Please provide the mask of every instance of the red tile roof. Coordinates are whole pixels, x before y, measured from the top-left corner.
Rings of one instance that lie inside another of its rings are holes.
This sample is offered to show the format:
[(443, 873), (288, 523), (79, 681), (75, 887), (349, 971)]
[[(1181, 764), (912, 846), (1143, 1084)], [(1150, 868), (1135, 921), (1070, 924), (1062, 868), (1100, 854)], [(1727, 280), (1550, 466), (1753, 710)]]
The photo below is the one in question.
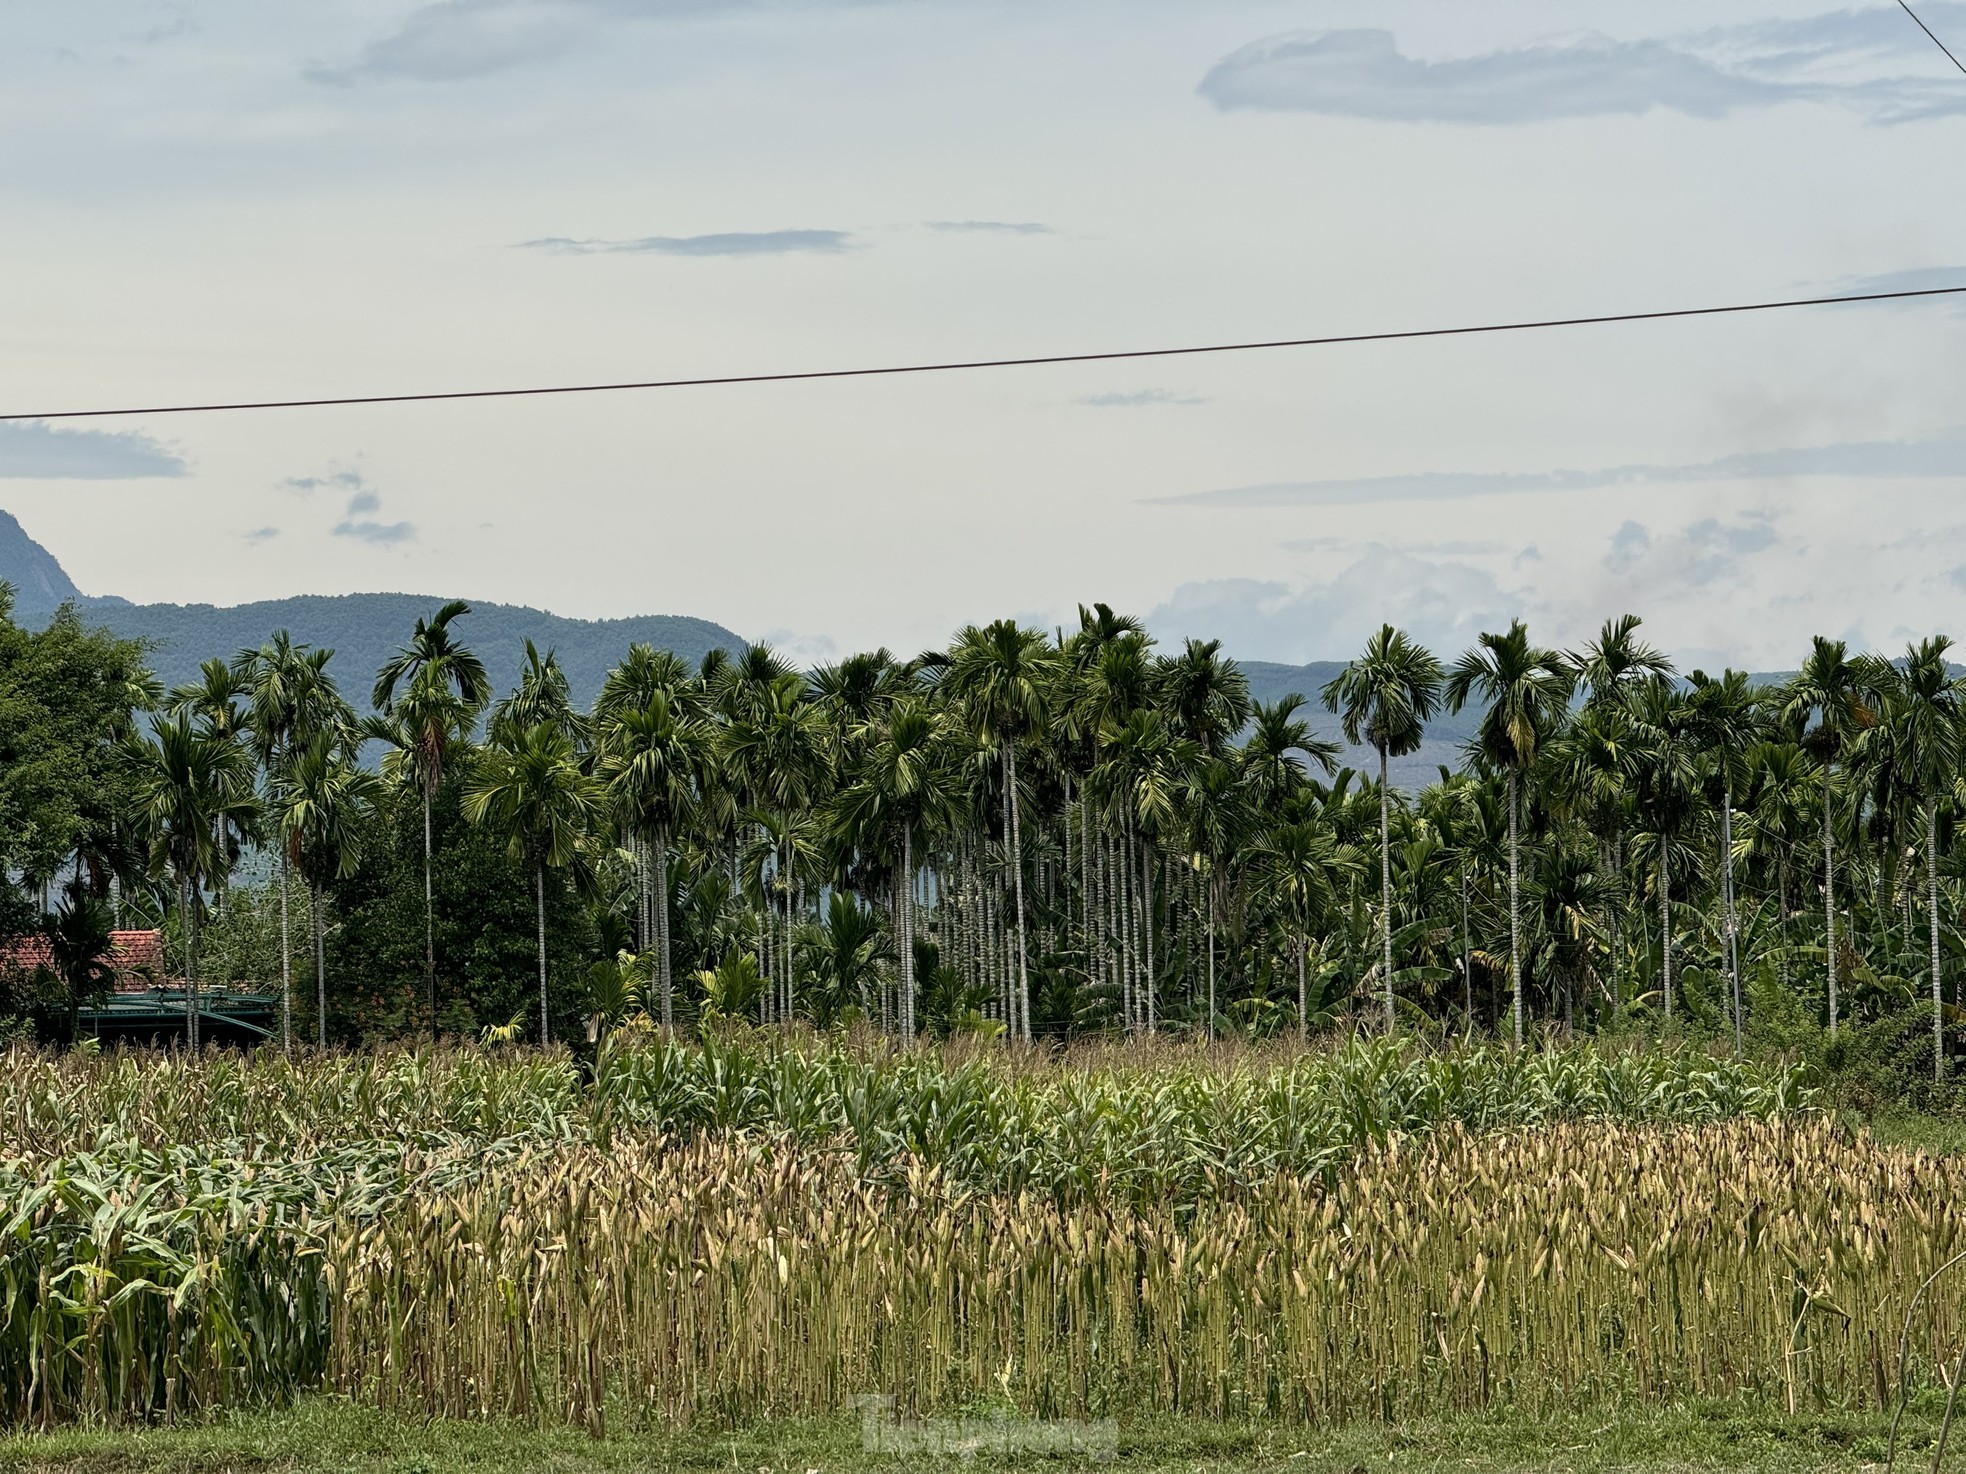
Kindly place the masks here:
[[(156, 930), (118, 930), (111, 933), (110, 961), (116, 975), (116, 990), (120, 992), (143, 991), (164, 981), (166, 974), (162, 933)], [(0, 964), (25, 970), (51, 965), (54, 956), (46, 937), (27, 935), (0, 946)]]

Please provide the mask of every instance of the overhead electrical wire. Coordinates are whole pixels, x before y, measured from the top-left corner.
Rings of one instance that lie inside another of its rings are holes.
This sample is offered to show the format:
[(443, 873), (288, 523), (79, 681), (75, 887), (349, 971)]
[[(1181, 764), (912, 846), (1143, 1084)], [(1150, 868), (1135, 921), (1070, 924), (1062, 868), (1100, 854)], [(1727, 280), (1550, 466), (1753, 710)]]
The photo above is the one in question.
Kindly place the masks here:
[(1797, 308), (1966, 295), (1966, 285), (1957, 286), (1849, 294), (1737, 304), (1442, 327), (1174, 347), (1054, 354), (865, 367), (737, 374), (619, 382), (154, 405), (0, 413), (0, 421), (42, 421), (515, 398), (899, 376), (1082, 363), (1094, 363), (1419, 340), (1776, 311)]
[(1966, 73), (1966, 67), (1936, 35), (1916, 13), (1905, 0), (1897, 0), (1901, 7), (1905, 12), (1962, 73)]

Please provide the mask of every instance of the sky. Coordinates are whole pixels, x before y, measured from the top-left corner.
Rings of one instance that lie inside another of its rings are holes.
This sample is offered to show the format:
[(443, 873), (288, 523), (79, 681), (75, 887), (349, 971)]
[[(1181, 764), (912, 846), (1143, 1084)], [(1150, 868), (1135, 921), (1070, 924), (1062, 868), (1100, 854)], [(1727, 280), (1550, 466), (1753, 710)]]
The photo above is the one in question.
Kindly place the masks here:
[[(1950, 183), (1966, 137), (1966, 81), (1897, 7), (1563, 0), (513, 0), (15, 1), (0, 11), (0, 412), (764, 372), (1366, 332), (1966, 282), (1966, 201)], [(1575, 644), (1627, 609), (1686, 666), (1790, 667), (1815, 632), (1890, 650), (1932, 631), (1966, 635), (1966, 310), (1945, 300), (1475, 338), (840, 382), (505, 401), (0, 425), (0, 499), (88, 591), (146, 601), (234, 603), (306, 592), (396, 590), (529, 603), (569, 615), (696, 614), (809, 657), (941, 643), (960, 624), (1011, 614), (1049, 627), (1095, 599), (1142, 616), (1161, 639), (1214, 635), (1242, 659), (1343, 659), (1385, 620), (1450, 653), (1517, 616), (1546, 644)], [(1917, 6), (1937, 34), (1966, 46), (1966, 2)]]

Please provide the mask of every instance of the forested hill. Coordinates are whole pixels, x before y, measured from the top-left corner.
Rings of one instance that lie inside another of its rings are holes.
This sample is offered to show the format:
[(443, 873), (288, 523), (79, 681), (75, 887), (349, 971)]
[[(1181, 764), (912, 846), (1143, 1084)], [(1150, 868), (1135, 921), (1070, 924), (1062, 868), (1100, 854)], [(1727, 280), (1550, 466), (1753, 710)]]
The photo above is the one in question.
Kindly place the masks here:
[[(141, 637), (152, 644), (152, 667), (166, 686), (190, 681), (202, 660), (260, 645), (275, 629), (287, 629), (296, 641), (336, 650), (334, 668), (349, 695), (365, 700), (375, 671), (407, 639), (417, 619), (434, 614), (443, 601), (437, 597), (390, 593), (306, 596), (223, 607), (204, 605), (136, 605), (110, 600), (83, 600), (85, 612), (124, 637)], [(555, 649), (577, 704), (588, 705), (599, 692), (606, 673), (637, 641), (673, 651), (695, 664), (710, 648), (742, 649), (742, 637), (710, 621), (683, 616), (654, 615), (602, 621), (574, 619), (531, 608), (490, 602), (477, 605), (454, 628), (484, 660), (495, 691), (515, 687), (524, 663), (524, 642), (529, 636), (541, 650)]]

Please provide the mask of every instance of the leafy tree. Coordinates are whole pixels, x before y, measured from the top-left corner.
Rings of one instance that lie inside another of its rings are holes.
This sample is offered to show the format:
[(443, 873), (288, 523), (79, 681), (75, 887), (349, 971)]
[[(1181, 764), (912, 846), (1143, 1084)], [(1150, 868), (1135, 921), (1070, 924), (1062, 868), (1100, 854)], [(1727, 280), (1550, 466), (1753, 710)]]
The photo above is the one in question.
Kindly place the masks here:
[(600, 782), (584, 771), (573, 739), (565, 727), (548, 718), (522, 730), (508, 721), (495, 722), (493, 739), (468, 780), (462, 805), (466, 819), (504, 837), (512, 854), (523, 859), (532, 875), (536, 909), (541, 1044), (550, 1043), (546, 919), (546, 871), (572, 866), (602, 813), (604, 795)]
[(1425, 727), (1440, 701), (1444, 673), (1434, 655), (1388, 624), (1368, 641), (1365, 651), (1326, 686), (1322, 696), (1327, 709), (1340, 715), (1345, 737), (1355, 745), (1370, 745), (1379, 756), (1382, 963), (1387, 1031), (1395, 1029), (1389, 757), (1416, 752), (1424, 739)]
[(1966, 695), (1966, 680), (1954, 675), (1946, 658), (1952, 642), (1941, 635), (1909, 645), (1899, 665), (1873, 658), (1862, 665), (1860, 675), (1876, 700), (1880, 736), (1909, 784), (1922, 814), (1927, 867), (1930, 978), (1935, 1080), (1944, 1078), (1944, 1056), (1939, 893), (1939, 803), (1959, 781), (1962, 759), (1962, 718)]
[(1513, 1033), (1517, 1048), (1523, 1043), (1522, 960), (1520, 901), (1519, 787), (1523, 776), (1535, 764), (1545, 744), (1565, 716), (1572, 687), (1571, 675), (1560, 655), (1533, 645), (1523, 624), (1514, 620), (1505, 634), (1483, 633), (1476, 647), (1465, 654), (1453, 669), (1445, 692), (1451, 710), (1458, 712), (1473, 698), (1485, 706), (1472, 748), (1476, 756), (1502, 770), (1507, 779), (1510, 957)]
[(280, 835), (293, 867), (310, 887), (310, 915), (315, 972), (317, 1046), (326, 1046), (328, 1013), (324, 894), (329, 885), (356, 872), (363, 832), (380, 794), (376, 777), (358, 767), (344, 740), (354, 735), (320, 733), (296, 753), (277, 795)]
[(1824, 871), (1823, 885), (1829, 1033), (1834, 1037), (1839, 1020), (1833, 820), (1836, 761), (1855, 736), (1875, 723), (1875, 713), (1865, 701), (1860, 667), (1849, 658), (1846, 642), (1816, 636), (1808, 657), (1783, 693), (1782, 718), (1802, 726), (1802, 745), (1821, 767), (1821, 810)]
[(187, 1043), (194, 1051), (200, 1047), (200, 1002), (196, 961), (197, 908), (202, 887), (220, 878), (230, 864), (221, 836), (251, 824), (259, 814), (251, 753), (239, 738), (214, 735), (196, 728), (188, 711), (182, 710), (158, 723), (152, 736), (137, 742), (132, 753), (141, 816), (151, 835), (152, 873), (169, 876), (175, 884), (184, 943)]
[(1031, 1036), (1030, 996), (1023, 857), (1016, 761), (1017, 741), (1041, 729), (1049, 713), (1048, 689), (1055, 673), (1056, 657), (1043, 633), (1001, 619), (986, 627), (968, 626), (958, 633), (945, 680), (949, 695), (964, 703), (981, 739), (994, 743), (1001, 753), (1008, 833), (1007, 842), (1014, 888), (1017, 957), (1016, 1032), (1027, 1041)]

